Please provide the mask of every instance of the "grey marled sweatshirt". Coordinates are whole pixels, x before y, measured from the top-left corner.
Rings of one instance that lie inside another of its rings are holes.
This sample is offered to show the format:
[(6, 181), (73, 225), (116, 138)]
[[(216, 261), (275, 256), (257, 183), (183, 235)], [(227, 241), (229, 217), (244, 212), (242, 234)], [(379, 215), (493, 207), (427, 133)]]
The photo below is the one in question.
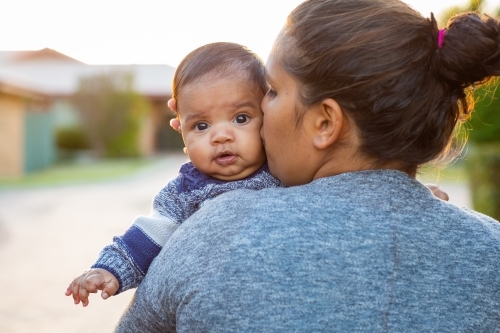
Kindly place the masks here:
[(350, 173), (319, 179), (307, 185), (288, 188), (263, 189), (259, 191), (239, 190), (228, 192), (209, 202), (182, 224), (153, 262), (131, 305), (119, 322), (116, 332), (440, 332), (500, 332), (500, 224), (491, 218), (435, 198), (425, 186), (401, 172), (388, 169)]

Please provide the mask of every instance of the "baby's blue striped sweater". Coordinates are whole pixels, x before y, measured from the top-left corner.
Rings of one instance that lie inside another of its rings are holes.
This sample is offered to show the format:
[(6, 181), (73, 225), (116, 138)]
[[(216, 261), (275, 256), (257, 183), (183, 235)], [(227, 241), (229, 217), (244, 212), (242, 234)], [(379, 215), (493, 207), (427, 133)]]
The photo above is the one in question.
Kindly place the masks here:
[(207, 200), (214, 198), (223, 193), (240, 188), (257, 190), (265, 188), (284, 186), (270, 174), (267, 163), (250, 176), (240, 180), (232, 181), (224, 181), (213, 178), (202, 173), (190, 162), (182, 164), (178, 176), (172, 180), (155, 195), (151, 215), (137, 217), (130, 228), (122, 235), (113, 238), (113, 243), (105, 247), (101, 252), (97, 260), (91, 267), (105, 269), (114, 274), (120, 284), (117, 294), (126, 290), (137, 287), (141, 282), (153, 260), (158, 254), (164, 245), (180, 224), (195, 212)]

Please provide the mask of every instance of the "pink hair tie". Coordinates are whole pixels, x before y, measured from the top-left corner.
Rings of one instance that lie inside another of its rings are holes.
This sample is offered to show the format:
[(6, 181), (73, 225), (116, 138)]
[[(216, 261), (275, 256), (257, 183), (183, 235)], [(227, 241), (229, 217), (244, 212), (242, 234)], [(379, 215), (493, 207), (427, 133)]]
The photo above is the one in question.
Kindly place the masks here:
[(441, 49), (443, 45), (444, 37), (446, 36), (447, 30), (445, 29), (440, 29), (438, 35), (438, 48)]

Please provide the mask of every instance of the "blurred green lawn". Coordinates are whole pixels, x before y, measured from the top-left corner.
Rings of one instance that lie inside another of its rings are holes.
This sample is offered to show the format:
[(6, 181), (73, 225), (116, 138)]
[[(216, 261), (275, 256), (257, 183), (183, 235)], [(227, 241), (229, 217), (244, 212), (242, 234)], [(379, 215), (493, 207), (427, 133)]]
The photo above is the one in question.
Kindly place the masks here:
[(18, 179), (0, 179), (0, 189), (60, 185), (64, 184), (83, 183), (106, 180), (114, 179), (126, 176), (138, 171), (159, 161), (159, 158), (124, 158), (120, 159), (107, 159), (82, 162), (72, 162), (56, 163), (53, 167), (39, 171), (30, 173)]
[[(0, 189), (46, 186), (91, 182), (114, 179), (130, 175), (152, 165), (160, 160), (159, 158), (136, 158), (132, 159), (109, 159), (81, 162), (68, 162), (56, 164), (52, 167), (44, 170), (30, 173), (19, 179), (0, 179)], [(424, 166), (416, 177), (424, 183), (462, 183), (467, 182), (467, 174), (463, 163), (459, 162), (445, 168), (439, 168), (431, 166)]]

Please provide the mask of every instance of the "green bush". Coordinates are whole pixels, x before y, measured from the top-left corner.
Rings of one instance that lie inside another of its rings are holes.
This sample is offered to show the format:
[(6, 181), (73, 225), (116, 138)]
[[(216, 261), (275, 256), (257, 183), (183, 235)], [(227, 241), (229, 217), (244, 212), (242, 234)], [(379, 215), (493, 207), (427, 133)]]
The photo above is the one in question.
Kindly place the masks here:
[(472, 196), (472, 200), (474, 209), (482, 213), (490, 216), (500, 221), (500, 143), (487, 143), (471, 147), (467, 155), (466, 160), (467, 169), (469, 174), (469, 182)]
[(90, 145), (98, 157), (132, 157), (140, 155), (139, 141), (141, 121), (150, 110), (150, 106), (146, 99), (133, 90), (133, 75), (126, 73), (107, 73), (81, 79), (79, 89), (72, 97), (72, 102), (79, 112), (83, 127), (89, 139)]
[(475, 95), (476, 102), (474, 111), (471, 118), (467, 123), (469, 143), (469, 148), (466, 157), (466, 161), (473, 208), (477, 211), (490, 216), (500, 221), (500, 90), (497, 84), (488, 84), (476, 90)]
[(471, 118), (468, 123), (468, 130), (469, 141), (476, 144), (500, 142), (500, 85), (487, 85), (482, 87), (475, 92), (475, 99), (477, 100), (474, 111)]
[(90, 148), (90, 144), (87, 136), (83, 128), (76, 126), (60, 128), (56, 129), (56, 144), (59, 149), (75, 151), (76, 150), (84, 150)]

